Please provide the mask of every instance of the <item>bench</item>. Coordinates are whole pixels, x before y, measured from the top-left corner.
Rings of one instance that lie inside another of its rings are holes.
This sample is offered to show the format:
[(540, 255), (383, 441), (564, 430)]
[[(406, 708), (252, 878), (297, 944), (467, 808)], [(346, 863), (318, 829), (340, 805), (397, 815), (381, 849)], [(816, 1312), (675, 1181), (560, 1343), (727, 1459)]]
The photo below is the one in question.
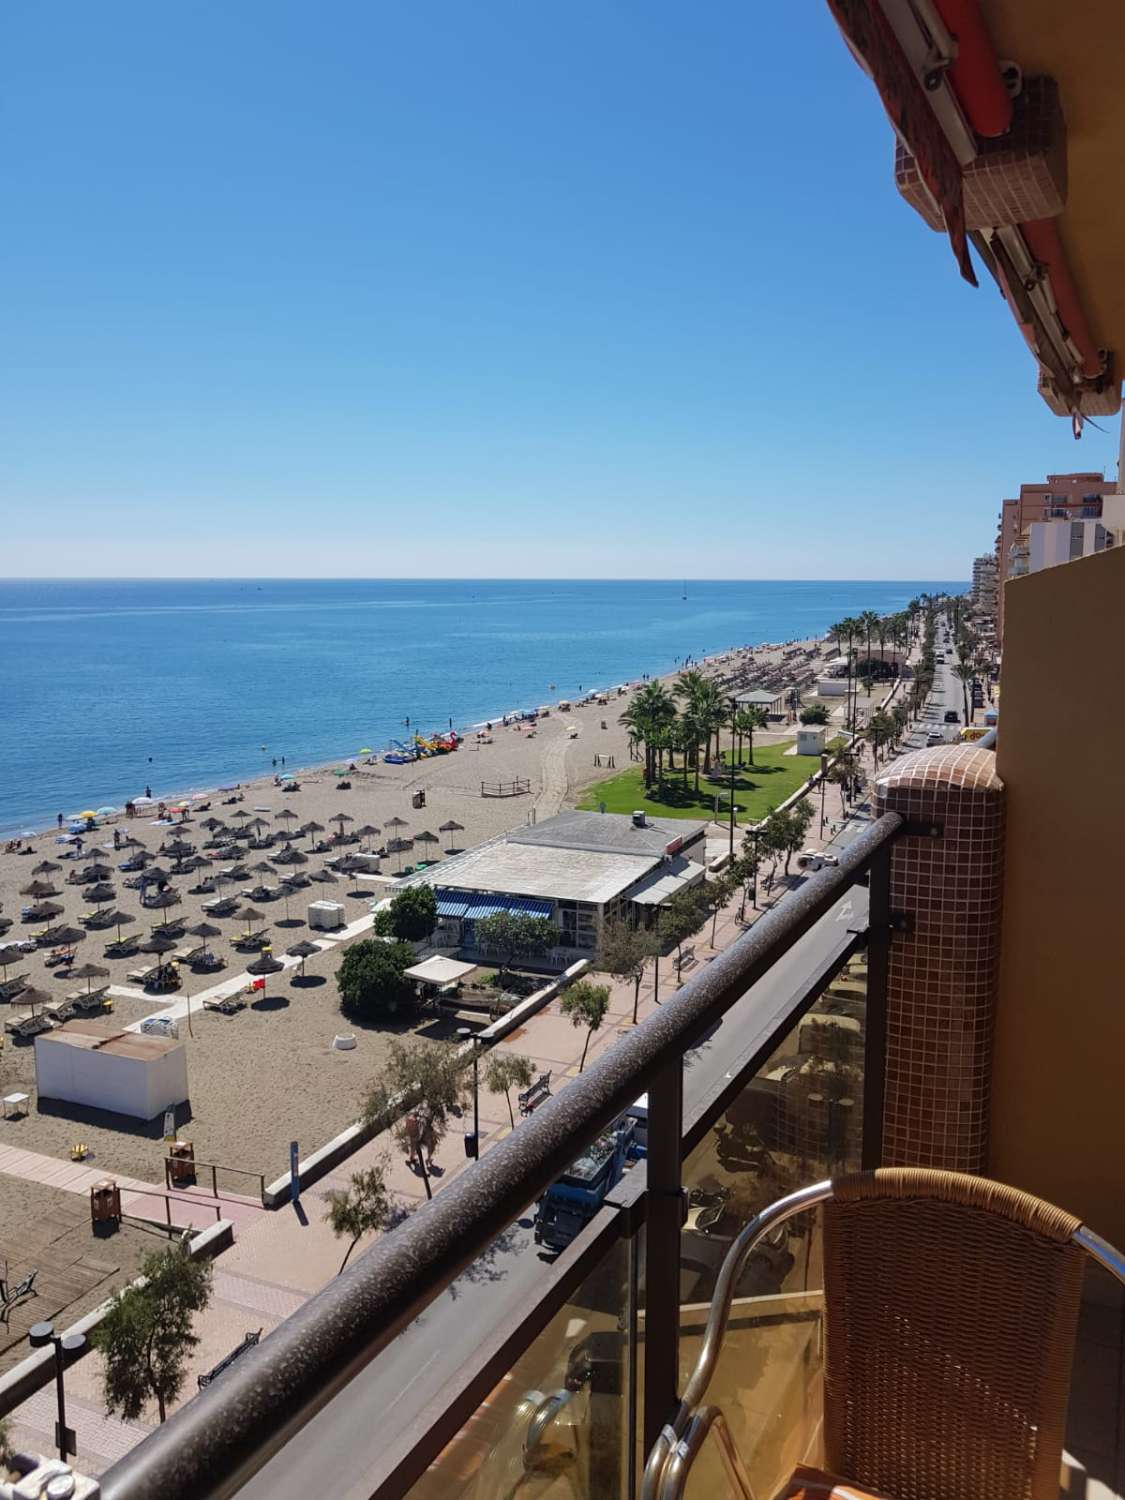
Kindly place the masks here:
[(517, 1096), (518, 1106), (520, 1115), (525, 1117), (531, 1114), (537, 1106), (551, 1096), (550, 1091), (551, 1072), (549, 1071), (540, 1075), (527, 1090), (520, 1092)]
[(256, 1332), (248, 1332), (240, 1344), (209, 1371), (198, 1376), (198, 1385), (201, 1390), (210, 1384), (250, 1348), (259, 1344), (263, 1329), (259, 1328)]
[(677, 956), (675, 963), (676, 972), (678, 977), (684, 968), (692, 966), (696, 961), (695, 950), (694, 945), (689, 945), (682, 950)]

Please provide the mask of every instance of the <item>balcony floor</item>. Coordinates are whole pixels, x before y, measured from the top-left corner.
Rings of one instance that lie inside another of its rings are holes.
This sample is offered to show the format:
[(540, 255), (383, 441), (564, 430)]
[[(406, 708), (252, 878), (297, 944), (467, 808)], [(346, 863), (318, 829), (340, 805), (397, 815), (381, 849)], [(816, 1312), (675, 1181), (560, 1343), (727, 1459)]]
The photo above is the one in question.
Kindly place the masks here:
[(1113, 1497), (1125, 1497), (1125, 1296), (1125, 1289), (1098, 1266), (1088, 1265), (1072, 1380), (1062, 1492), (1070, 1500), (1109, 1500)]

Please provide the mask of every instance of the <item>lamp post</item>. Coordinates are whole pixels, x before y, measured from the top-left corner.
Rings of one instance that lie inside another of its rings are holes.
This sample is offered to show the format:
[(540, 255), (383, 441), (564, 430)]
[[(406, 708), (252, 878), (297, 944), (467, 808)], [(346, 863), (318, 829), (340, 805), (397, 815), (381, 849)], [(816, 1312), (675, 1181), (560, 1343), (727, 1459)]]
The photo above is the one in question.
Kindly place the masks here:
[(56, 1334), (52, 1322), (44, 1321), (32, 1325), (29, 1331), (29, 1343), (34, 1348), (44, 1347), (48, 1344), (54, 1345), (57, 1401), (57, 1420), (55, 1437), (60, 1459), (65, 1462), (77, 1453), (75, 1432), (66, 1425), (64, 1378), (64, 1356), (73, 1359), (85, 1349), (87, 1341), (83, 1334), (71, 1334), (61, 1337)]
[(735, 813), (735, 754), (736, 732), (735, 720), (738, 710), (738, 701), (733, 697), (730, 701), (731, 719), (730, 779), (729, 843), (728, 848), (729, 859), (733, 861), (734, 855)]
[(469, 1041), (472, 1045), (473, 1083), (473, 1130), (471, 1136), (466, 1134), (465, 1143), (466, 1156), (472, 1159), (479, 1159), (479, 1088), (478, 1065), (479, 1052), (476, 1035), (469, 1026), (458, 1027), (457, 1036), (463, 1041)]

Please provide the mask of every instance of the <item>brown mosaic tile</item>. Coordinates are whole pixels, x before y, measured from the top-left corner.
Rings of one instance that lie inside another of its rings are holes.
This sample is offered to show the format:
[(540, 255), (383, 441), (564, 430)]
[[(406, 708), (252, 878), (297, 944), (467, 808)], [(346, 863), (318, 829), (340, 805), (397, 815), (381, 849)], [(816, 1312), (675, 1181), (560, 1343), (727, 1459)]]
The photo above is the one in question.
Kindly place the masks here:
[(911, 819), (941, 825), (941, 837), (917, 836), (898, 841), (891, 862), (891, 908), (911, 916), (911, 932), (894, 937), (889, 963), (884, 1155), (886, 1165), (920, 1165), (967, 1171), (984, 1171), (987, 1159), (992, 1042), (999, 957), (1004, 821), (1003, 785), (996, 773), (994, 753), (969, 744), (920, 751), (888, 767), (875, 781), (876, 814), (895, 811)]

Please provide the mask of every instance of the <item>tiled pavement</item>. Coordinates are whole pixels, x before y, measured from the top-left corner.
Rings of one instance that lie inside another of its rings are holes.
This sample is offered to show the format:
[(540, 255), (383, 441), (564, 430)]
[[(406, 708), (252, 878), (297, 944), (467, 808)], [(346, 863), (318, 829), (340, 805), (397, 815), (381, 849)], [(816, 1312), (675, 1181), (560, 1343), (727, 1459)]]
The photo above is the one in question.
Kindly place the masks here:
[[(337, 1170), (303, 1193), (300, 1205), (266, 1213), (252, 1200), (224, 1194), (220, 1209), (236, 1223), (235, 1243), (216, 1265), (213, 1301), (194, 1327), (200, 1342), (192, 1357), (184, 1401), (195, 1393), (197, 1374), (209, 1369), (240, 1343), (247, 1332), (262, 1328), (264, 1337), (337, 1273), (347, 1245), (335, 1239), (324, 1219), (326, 1193), (347, 1187), (350, 1175), (386, 1155), (390, 1190), (406, 1208), (425, 1201), (425, 1187), (388, 1133), (361, 1148)], [(99, 1357), (90, 1355), (67, 1372), (68, 1414), (78, 1433), (80, 1466), (88, 1473), (99, 1474), (155, 1424), (155, 1419), (129, 1424), (106, 1417), (99, 1397), (101, 1374)], [(497, 1047), (527, 1056), (538, 1072), (551, 1071), (553, 1093), (577, 1075), (586, 1033), (570, 1024), (556, 1001)], [(11, 1148), (0, 1148), (0, 1172), (9, 1171), (82, 1193), (104, 1173)], [(50, 1452), (54, 1420), (54, 1394), (47, 1388), (17, 1407), (10, 1420), (14, 1442)], [(613, 981), (608, 1019), (591, 1039), (586, 1060), (589, 1065), (632, 1029), (633, 985)], [(737, 900), (719, 915), (713, 947), (709, 923), (694, 943), (695, 959), (684, 971), (685, 980), (741, 934)], [(513, 1128), (505, 1101), (482, 1090), (479, 1105), (482, 1154), (491, 1148)], [(680, 987), (671, 959), (661, 959), (657, 992), (651, 966), (642, 985), (637, 1018), (642, 1021)], [(468, 1167), (461, 1134), (451, 1131), (436, 1150), (432, 1187), (435, 1192)], [(174, 1214), (183, 1213), (202, 1224), (214, 1222), (214, 1199), (197, 1189), (176, 1193)], [(141, 1202), (137, 1190), (160, 1191), (146, 1184), (118, 1178), (128, 1191), (122, 1201)], [(760, 911), (781, 898), (785, 888), (776, 884), (769, 903), (761, 902)], [(352, 937), (371, 925), (365, 917), (347, 930)]]

